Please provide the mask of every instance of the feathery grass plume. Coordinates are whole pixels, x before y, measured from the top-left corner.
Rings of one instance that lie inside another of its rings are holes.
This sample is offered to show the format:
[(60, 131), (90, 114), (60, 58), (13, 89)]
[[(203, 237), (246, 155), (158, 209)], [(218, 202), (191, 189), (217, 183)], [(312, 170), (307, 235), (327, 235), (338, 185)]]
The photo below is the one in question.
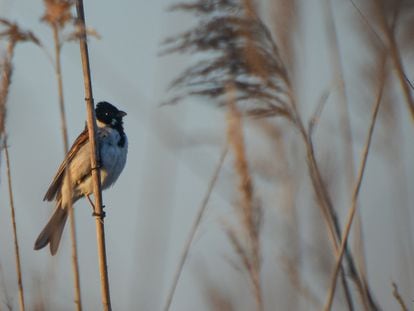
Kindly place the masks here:
[[(171, 9), (195, 13), (199, 22), (193, 29), (165, 40), (163, 54), (175, 52), (197, 54), (201, 59), (186, 70), (171, 83), (171, 89), (179, 92), (168, 103), (175, 103), (187, 96), (203, 96), (213, 99), (221, 106), (227, 106), (233, 113), (259, 117), (278, 116), (289, 120), (298, 131), (306, 148), (307, 160), (309, 173), (318, 204), (321, 209), (335, 253), (339, 251), (341, 239), (341, 230), (336, 212), (329, 192), (320, 170), (316, 157), (313, 141), (313, 131), (321, 113), (318, 108), (306, 127), (297, 106), (294, 92), (289, 75), (268, 29), (255, 13), (253, 7), (234, 0), (209, 0), (175, 5)], [(355, 262), (350, 250), (346, 247), (345, 256), (354, 281), (358, 284), (364, 283), (357, 272)], [(247, 266), (249, 257), (236, 238), (237, 234), (230, 230), (229, 235), (236, 250)], [(341, 276), (345, 291), (348, 286), (344, 268), (341, 267)], [(223, 97), (231, 89), (233, 99), (226, 101)]]
[(229, 143), (235, 157), (234, 167), (239, 179), (239, 187), (240, 199), (236, 205), (236, 209), (242, 231), (240, 232), (231, 227), (226, 229), (231, 242), (249, 275), (256, 303), (257, 310), (264, 310), (260, 277), (261, 259), (259, 232), (261, 210), (260, 205), (254, 203), (253, 186), (248, 166), (244, 142), (242, 114), (259, 116), (268, 115), (290, 115), (286, 101), (288, 95), (284, 93), (288, 79), (284, 66), (278, 57), (278, 51), (267, 28), (255, 14), (253, 5), (248, 1), (243, 4), (233, 0), (210, 1), (198, 1), (188, 4), (177, 4), (171, 9), (194, 12), (199, 17), (199, 23), (195, 28), (175, 37), (167, 39), (164, 43), (165, 49), (163, 53), (182, 52), (203, 53), (205, 58), (190, 67), (171, 83), (171, 88), (182, 91), (169, 102), (174, 103), (187, 96), (207, 96), (216, 100), (223, 106), (227, 107), (227, 122)]
[(199, 21), (195, 27), (181, 34), (166, 39), (163, 44), (164, 48), (162, 54), (178, 52), (203, 55), (202, 59), (192, 65), (174, 80), (170, 87), (178, 92), (167, 103), (175, 103), (187, 96), (206, 96), (217, 100), (220, 105), (226, 105), (224, 98), (226, 87), (230, 82), (235, 88), (237, 105), (241, 112), (257, 116), (289, 115), (289, 110), (287, 104), (286, 84), (288, 84), (288, 75), (280, 59), (278, 50), (272, 39), (269, 31), (260, 19), (254, 13), (250, 12), (237, 0), (201, 0), (186, 4), (178, 4), (171, 7), (174, 11), (179, 10), (196, 14)]
[[(4, 39), (8, 41), (7, 42), (6, 54), (0, 66), (1, 70), (0, 99), (0, 140), (3, 138), (5, 130), (6, 114), (6, 105), (9, 89), (11, 83), (12, 71), (12, 61), (16, 44), (20, 42), (31, 42), (37, 45), (40, 45), (40, 42), (34, 34), (30, 31), (26, 31), (20, 28), (17, 24), (2, 18), (0, 18), (0, 36), (0, 40)], [(2, 28), (6, 28), (3, 30)]]
[[(64, 28), (75, 21), (75, 19), (71, 12), (74, 2), (69, 0), (44, 0), (45, 12), (41, 20), (45, 22), (51, 27), (53, 33), (54, 47), (54, 66), (58, 90), (58, 99), (60, 111), (60, 116), (64, 153), (67, 154), (69, 150), (69, 142), (65, 109), (63, 87), (63, 80), (61, 64), (61, 51), (64, 41), (61, 39)], [(75, 297), (74, 301), (78, 311), (82, 311), (82, 304), (80, 284), (79, 268), (76, 237), (76, 227), (72, 202), (69, 202), (69, 214), (70, 224), (72, 259), (72, 266), (74, 277), (74, 281)], [(70, 175), (66, 172), (65, 176), (68, 184), (71, 184)], [(70, 187), (68, 191), (72, 191)]]

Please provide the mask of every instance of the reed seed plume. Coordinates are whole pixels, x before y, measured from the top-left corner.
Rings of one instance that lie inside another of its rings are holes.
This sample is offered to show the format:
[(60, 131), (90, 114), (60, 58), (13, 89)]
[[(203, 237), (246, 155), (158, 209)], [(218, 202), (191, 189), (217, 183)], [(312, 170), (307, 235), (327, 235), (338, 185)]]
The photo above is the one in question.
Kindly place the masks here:
[(11, 85), (11, 81), (13, 69), (12, 62), (15, 47), (17, 43), (26, 42), (31, 42), (37, 45), (40, 45), (40, 42), (34, 34), (33, 32), (21, 29), (17, 23), (14, 23), (6, 19), (0, 18), (0, 40), (6, 40), (7, 42), (6, 54), (3, 59), (0, 67), (1, 71), (0, 100), (0, 140), (2, 139), (5, 131), (6, 113), (6, 104), (10, 86)]
[(178, 10), (195, 14), (199, 23), (193, 28), (181, 34), (169, 38), (164, 41), (162, 54), (175, 53), (185, 53), (203, 55), (202, 59), (191, 66), (176, 78), (171, 84), (171, 88), (178, 91), (178, 95), (173, 96), (169, 103), (175, 103), (187, 96), (204, 96), (215, 99), (219, 105), (226, 105), (225, 95), (227, 85), (231, 82), (236, 92), (236, 98), (237, 105), (242, 112), (258, 116), (281, 115), (289, 115), (287, 104), (288, 95), (285, 88), (288, 83), (288, 74), (280, 58), (278, 49), (272, 38), (270, 31), (257, 15), (252, 10), (235, 0), (201, 0), (187, 4), (178, 4), (171, 7), (172, 12)]
[[(199, 22), (194, 28), (180, 35), (169, 38), (164, 42), (164, 53), (180, 52), (200, 55), (204, 58), (186, 70), (172, 82), (171, 89), (177, 89), (181, 92), (169, 102), (173, 104), (187, 96), (203, 96), (214, 99), (221, 106), (227, 106), (230, 116), (228, 120), (229, 140), (234, 147), (235, 155), (245, 153), (238, 147), (243, 139), (240, 128), (236, 132), (230, 123), (237, 119), (240, 125), (242, 114), (259, 117), (280, 116), (290, 121), (302, 136), (307, 152), (309, 174), (327, 225), (335, 252), (339, 250), (341, 231), (337, 215), (327, 186), (323, 178), (316, 158), (313, 140), (313, 132), (322, 109), (317, 110), (306, 128), (296, 104), (295, 95), (287, 69), (282, 61), (277, 47), (268, 29), (255, 12), (254, 7), (249, 1), (245, 3), (227, 0), (218, 1), (198, 1), (187, 4), (176, 4), (172, 9), (192, 12), (196, 14)], [(235, 231), (232, 229), (227, 232), (236, 251), (242, 259), (248, 271), (256, 271), (261, 269), (251, 269), (250, 252), (245, 250)], [(251, 185), (241, 172), (243, 167), (239, 158), (235, 163), (235, 168), (239, 173), (244, 202), (251, 202), (250, 189)], [(357, 284), (361, 284), (352, 255), (346, 246), (346, 257), (351, 274)], [(252, 228), (248, 235), (251, 241), (258, 241), (258, 234), (253, 231), (253, 223), (248, 223), (253, 217), (251, 213), (246, 213), (247, 217), (242, 220), (243, 228)], [(349, 306), (352, 308), (352, 300), (344, 269), (341, 268), (341, 277)], [(231, 100), (222, 99), (226, 93), (231, 93)], [(259, 249), (252, 254), (261, 254)], [(239, 133), (237, 139), (234, 133)], [(255, 276), (251, 274), (253, 281)]]

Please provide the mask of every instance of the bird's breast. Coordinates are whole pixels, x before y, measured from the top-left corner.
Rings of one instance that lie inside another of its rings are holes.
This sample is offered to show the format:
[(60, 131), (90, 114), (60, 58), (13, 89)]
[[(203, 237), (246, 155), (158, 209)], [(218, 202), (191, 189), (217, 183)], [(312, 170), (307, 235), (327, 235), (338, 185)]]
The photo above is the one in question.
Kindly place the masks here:
[(128, 144), (124, 136), (125, 142), (122, 148), (118, 144), (121, 138), (121, 137), (117, 130), (112, 129), (108, 129), (99, 135), (100, 139), (99, 144), (100, 149), (101, 165), (101, 180), (103, 189), (107, 188), (113, 184), (117, 179), (121, 173), (125, 166), (126, 161)]

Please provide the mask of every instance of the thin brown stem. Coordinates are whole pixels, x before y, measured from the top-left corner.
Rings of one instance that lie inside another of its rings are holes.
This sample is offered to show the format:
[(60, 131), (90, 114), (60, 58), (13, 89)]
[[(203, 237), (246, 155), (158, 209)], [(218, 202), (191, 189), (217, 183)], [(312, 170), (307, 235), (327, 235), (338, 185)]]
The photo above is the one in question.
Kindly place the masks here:
[(16, 42), (15, 38), (10, 38), (9, 43), (8, 41), (6, 55), (2, 64), (2, 71), (0, 91), (0, 139), (3, 140), (3, 145), (5, 153), (8, 184), (9, 202), (11, 213), (11, 217), (13, 232), (14, 243), (15, 259), (16, 268), (18, 284), (19, 302), (20, 310), (25, 311), (24, 295), (21, 266), (20, 254), (17, 233), (17, 229), (15, 213), (14, 202), (10, 164), (7, 142), (7, 137), (5, 129), (6, 115), (6, 103), (9, 92), (10, 82), (11, 84), (12, 66), (12, 59)]
[[(316, 159), (312, 137), (313, 125), (309, 126), (311, 130), (309, 134), (305, 128), (298, 112), (295, 104), (292, 103), (293, 121), (300, 133), (306, 149), (307, 159), (309, 174), (316, 197), (319, 206), (328, 229), (329, 237), (333, 246), (336, 256), (339, 251), (339, 244), (341, 240), (341, 234), (339, 222), (326, 186), (324, 182)], [(365, 282), (354, 272), (353, 275), (355, 275), (354, 281), (361, 291), (364, 287), (371, 307), (374, 311), (377, 309)], [(356, 271), (354, 259), (351, 253), (346, 246), (345, 251), (347, 261), (350, 271)], [(341, 267), (341, 280), (345, 290), (348, 287), (345, 272), (343, 267)]]
[(25, 311), (24, 294), (22, 278), (21, 263), (20, 256), (18, 239), (17, 234), (17, 229), (15, 213), (14, 201), (12, 185), (12, 181), (10, 165), (10, 161), (7, 143), (7, 138), (5, 134), (3, 146), (5, 154), (7, 175), (8, 185), (9, 199), (11, 214), (11, 218), (13, 231), (14, 245), (15, 257), (16, 269), (18, 281), (19, 305), (21, 311)]
[(168, 311), (170, 308), (172, 303), (176, 288), (180, 279), (184, 266), (188, 257), (189, 251), (195, 236), (200, 224), (208, 203), (212, 192), (217, 180), (226, 156), (228, 152), (228, 144), (226, 144), (222, 152), (220, 157), (207, 188), (207, 190), (193, 223), (188, 236), (181, 255), (179, 263), (174, 276), (172, 285), (168, 294), (166, 302), (164, 307), (164, 311)]
[(91, 161), (93, 186), (93, 190), (95, 201), (96, 228), (99, 262), (99, 267), (101, 279), (101, 289), (103, 309), (106, 311), (112, 310), (111, 305), (109, 284), (107, 264), (105, 238), (104, 223), (104, 218), (100, 177), (100, 171), (98, 168), (98, 163), (100, 163), (99, 148), (96, 136), (97, 129), (92, 88), (89, 58), (87, 40), (83, 2), (83, 0), (76, 0), (77, 16), (82, 32), (80, 40), (80, 51), (81, 55), (85, 90), (85, 98), (87, 110), (87, 123), (91, 153)]
[[(331, 58), (332, 69), (339, 96), (340, 123), (342, 130), (344, 149), (344, 167), (347, 189), (347, 193), (351, 194), (355, 174), (354, 171), (353, 142), (350, 122), (349, 103), (347, 98), (345, 80), (343, 74), (343, 67), (339, 45), (333, 8), (332, 8), (332, 0), (325, 0), (327, 13), (326, 15), (327, 21), (327, 29), (330, 40)], [(360, 247), (358, 249), (359, 256), (357, 262), (362, 271), (365, 271), (365, 258), (361, 233), (362, 231), (361, 222), (357, 221), (358, 230), (356, 230), (355, 239)], [(368, 298), (365, 291), (358, 285), (358, 292), (365, 308), (365, 310), (368, 310)], [(349, 288), (345, 287), (345, 294), (350, 310), (354, 310), (352, 298)], [(359, 283), (357, 279), (359, 278), (358, 273), (355, 269), (351, 269), (350, 272), (352, 279)], [(359, 212), (356, 218), (360, 217)], [(364, 278), (364, 274), (359, 274)]]
[(397, 301), (400, 306), (402, 311), (407, 311), (409, 310), (406, 305), (398, 290), (397, 284), (394, 282), (392, 282), (393, 291), (393, 295), (394, 297)]
[(381, 79), (380, 86), (377, 96), (375, 104), (373, 110), (368, 132), (367, 139), (365, 146), (362, 153), (362, 156), (356, 182), (355, 183), (352, 198), (351, 208), (349, 210), (345, 227), (344, 232), (342, 235), (340, 248), (337, 257), (333, 274), (324, 309), (326, 311), (331, 309), (335, 291), (336, 287), (336, 281), (346, 247), (346, 245), (349, 235), (353, 220), (357, 207), (357, 202), (365, 170), (372, 139), (374, 127), (375, 126), (384, 88), (384, 75), (381, 75)]
[[(61, 125), (63, 144), (64, 142), (64, 154), (67, 154), (69, 150), (69, 146), (67, 128), (67, 124), (65, 110), (62, 73), (61, 64), (61, 45), (59, 33), (59, 28), (57, 24), (53, 24), (52, 27), (54, 41), (55, 55), (55, 71), (58, 88), (58, 96), (60, 112)], [(76, 231), (74, 211), (72, 202), (69, 202), (68, 211), (69, 212), (72, 256), (72, 266), (74, 277), (75, 300), (76, 310), (81, 311), (82, 309), (82, 305), (80, 285), (79, 267), (77, 250)], [(70, 173), (66, 170), (65, 176), (67, 184), (71, 184), (71, 180)], [(72, 188), (68, 187), (69, 192), (72, 192)]]
[(381, 29), (385, 35), (387, 43), (387, 47), (389, 50), (390, 55), (393, 62), (394, 68), (400, 83), (406, 102), (412, 120), (414, 123), (414, 102), (413, 97), (411, 93), (410, 87), (406, 80), (406, 76), (404, 72), (403, 66), (399, 49), (396, 42), (394, 33), (393, 28), (388, 25), (382, 5), (379, 0), (374, 0), (377, 7), (380, 25)]

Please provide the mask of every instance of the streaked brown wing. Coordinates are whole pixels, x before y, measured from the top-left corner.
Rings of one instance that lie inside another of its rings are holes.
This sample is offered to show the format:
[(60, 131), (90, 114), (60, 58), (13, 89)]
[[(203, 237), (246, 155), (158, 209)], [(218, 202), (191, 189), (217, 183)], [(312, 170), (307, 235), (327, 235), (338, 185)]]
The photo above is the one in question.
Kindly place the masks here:
[(70, 149), (66, 156), (64, 160), (61, 164), (52, 182), (43, 199), (45, 201), (53, 201), (56, 196), (58, 191), (61, 187), (63, 180), (65, 170), (67, 166), (72, 160), (79, 150), (88, 140), (88, 131), (86, 126), (83, 131), (77, 138)]

